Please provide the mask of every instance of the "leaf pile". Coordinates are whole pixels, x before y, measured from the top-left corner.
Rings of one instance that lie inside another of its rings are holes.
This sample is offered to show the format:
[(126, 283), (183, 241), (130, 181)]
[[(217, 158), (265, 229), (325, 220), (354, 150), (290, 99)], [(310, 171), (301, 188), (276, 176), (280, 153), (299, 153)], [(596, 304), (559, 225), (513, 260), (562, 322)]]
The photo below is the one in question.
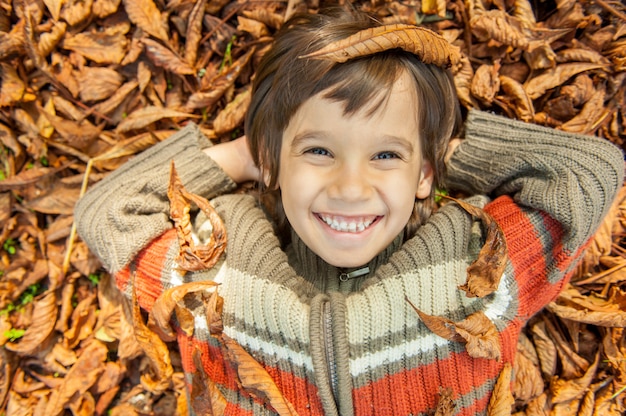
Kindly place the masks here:
[[(193, 120), (216, 143), (242, 134), (242, 121), (250, 99), (250, 81), (276, 30), (296, 11), (315, 10), (323, 3), (316, 0), (263, 1), (219, 0), (0, 0), (0, 368), (0, 404), (7, 415), (175, 414), (189, 408), (220, 409), (219, 396), (195, 397), (187, 404), (179, 358), (173, 344), (152, 342), (154, 326), (144, 323), (140, 312), (124, 306), (106, 273), (73, 230), (72, 208), (83, 190), (137, 154)], [(452, 42), (460, 52), (459, 62), (451, 67), (462, 107), (497, 111), (508, 116), (565, 130), (594, 134), (625, 147), (626, 7), (614, 0), (530, 2), (526, 0), (360, 0), (352, 3), (389, 24), (420, 24)], [(514, 410), (528, 414), (622, 414), (626, 383), (625, 306), (626, 253), (624, 247), (626, 203), (622, 193), (621, 204), (612, 211), (569, 286), (558, 300), (529, 322), (520, 341), (513, 388)], [(494, 415), (506, 410), (512, 401), (505, 388), (512, 376), (503, 372), (491, 408)], [(174, 295), (169, 311), (184, 314), (178, 302), (187, 292)], [(209, 381), (200, 374), (193, 380), (212, 392)], [(277, 407), (280, 399), (259, 389)]]

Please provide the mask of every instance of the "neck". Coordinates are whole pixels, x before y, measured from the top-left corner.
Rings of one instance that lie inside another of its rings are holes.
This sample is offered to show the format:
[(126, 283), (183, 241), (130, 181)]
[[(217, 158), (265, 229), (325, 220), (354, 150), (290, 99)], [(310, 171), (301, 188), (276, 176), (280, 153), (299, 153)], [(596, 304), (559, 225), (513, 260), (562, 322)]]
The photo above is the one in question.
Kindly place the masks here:
[(359, 290), (362, 286), (375, 272), (378, 267), (387, 262), (392, 253), (396, 251), (402, 243), (402, 235), (398, 236), (389, 246), (366, 264), (352, 268), (342, 268), (331, 265), (326, 262), (309, 249), (292, 229), (291, 232), (291, 244), (287, 250), (289, 262), (296, 272), (312, 284), (317, 292), (312, 294), (334, 291), (347, 293)]

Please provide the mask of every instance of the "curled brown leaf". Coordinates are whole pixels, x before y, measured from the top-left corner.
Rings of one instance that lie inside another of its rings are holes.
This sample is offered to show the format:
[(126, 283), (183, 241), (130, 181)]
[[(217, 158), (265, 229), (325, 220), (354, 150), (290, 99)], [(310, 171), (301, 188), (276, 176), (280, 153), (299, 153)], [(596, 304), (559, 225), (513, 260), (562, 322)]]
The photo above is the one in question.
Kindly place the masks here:
[(190, 398), (192, 407), (196, 415), (201, 415), (214, 416), (223, 415), (227, 404), (226, 399), (217, 387), (214, 381), (205, 373), (201, 357), (201, 352), (196, 347), (192, 356), (194, 365), (196, 369), (192, 376), (191, 396)]
[(514, 111), (519, 119), (526, 122), (532, 122), (535, 116), (534, 107), (532, 102), (521, 84), (512, 78), (500, 74), (500, 84), (502, 89), (515, 103)]
[[(180, 271), (195, 271), (212, 268), (216, 264), (226, 247), (227, 241), (226, 231), (223, 222), (213, 207), (206, 199), (191, 193), (187, 192), (177, 174), (173, 161), (172, 160), (170, 172), (170, 181), (168, 191), (168, 197), (170, 201), (170, 216), (177, 231), (180, 252), (176, 262)], [(192, 229), (189, 212), (191, 202), (195, 203), (198, 208), (205, 214), (211, 225), (212, 231), (208, 242), (203, 245), (196, 245), (191, 235)]]
[[(171, 288), (164, 291), (156, 300), (149, 314), (148, 327), (160, 336), (164, 341), (172, 341), (176, 339), (176, 335), (170, 324), (171, 317), (174, 312), (180, 312), (184, 307), (182, 300), (187, 294), (199, 292), (209, 291), (213, 292), (218, 284), (212, 281), (201, 281), (189, 283)], [(193, 321), (191, 326), (182, 329), (190, 335), (193, 331)]]
[(236, 370), (239, 379), (243, 388), (251, 395), (258, 398), (271, 406), (280, 416), (295, 416), (298, 414), (293, 406), (283, 395), (276, 385), (273, 379), (259, 362), (254, 359), (246, 350), (234, 340), (222, 334), (221, 340), (225, 357), (233, 366)]
[(140, 378), (141, 384), (146, 390), (154, 394), (161, 394), (171, 385), (171, 378), (174, 373), (168, 349), (164, 342), (160, 339), (158, 335), (152, 331), (144, 324), (140, 308), (137, 299), (133, 276), (132, 280), (133, 290), (131, 302), (125, 302), (124, 307), (126, 315), (132, 318), (133, 331), (137, 342), (148, 359), (150, 365), (149, 370), (143, 373)]
[(451, 416), (455, 414), (455, 409), (454, 394), (451, 388), (440, 388), (439, 397), (435, 411), (434, 416)]
[(466, 292), (466, 296), (471, 297), (483, 297), (492, 293), (498, 288), (500, 280), (505, 270), (508, 250), (503, 231), (496, 221), (487, 213), (483, 210), (461, 200), (446, 196), (446, 198), (454, 201), (462, 208), (474, 217), (479, 219), (486, 231), (486, 237), (485, 242), (479, 253), (477, 259), (467, 268), (467, 279), (465, 283), (458, 288)]
[(422, 62), (443, 67), (455, 66), (460, 61), (460, 53), (457, 47), (449, 43), (440, 35), (426, 28), (402, 24), (394, 24), (363, 30), (340, 41), (331, 43), (318, 51), (301, 56), (300, 58), (319, 59), (325, 59), (340, 63), (348, 60), (381, 52), (387, 50), (399, 48), (418, 56)]
[(499, 335), (494, 323), (481, 311), (475, 312), (462, 321), (456, 322), (444, 317), (429, 315), (420, 310), (407, 298), (407, 301), (417, 313), (426, 326), (434, 333), (448, 340), (465, 344), (468, 354), (475, 358), (483, 358), (499, 360), (501, 352)]

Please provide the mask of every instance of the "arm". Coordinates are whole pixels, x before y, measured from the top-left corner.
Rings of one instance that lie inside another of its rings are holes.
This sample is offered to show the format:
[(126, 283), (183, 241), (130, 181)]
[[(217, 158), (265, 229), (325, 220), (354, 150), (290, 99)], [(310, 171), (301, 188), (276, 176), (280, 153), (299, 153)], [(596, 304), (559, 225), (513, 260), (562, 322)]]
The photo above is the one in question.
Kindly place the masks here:
[(183, 183), (188, 191), (209, 198), (234, 189), (236, 184), (205, 151), (211, 148), (211, 143), (200, 131), (197, 126), (190, 124), (164, 141), (143, 152), (112, 173), (86, 193), (76, 205), (75, 212), (78, 233), (103, 263), (108, 270), (114, 273), (129, 263), (138, 252), (154, 239), (173, 227), (169, 218), (169, 201), (167, 197), (170, 161), (173, 160)]
[(448, 183), (451, 188), (473, 193), (483, 193), (498, 197), (484, 208), (503, 228), (509, 251), (508, 278), (515, 281), (519, 298), (518, 316), (528, 318), (557, 296), (582, 253), (586, 242), (601, 222), (623, 181), (624, 161), (621, 151), (605, 139), (568, 133), (495, 116), (491, 114), (474, 111), (469, 114), (465, 140), (456, 146), (451, 146), (452, 153), (448, 163)]
[(490, 194), (494, 196), (509, 195), (521, 206), (544, 212), (561, 224), (565, 233), (565, 242), (572, 248), (579, 247), (592, 235), (610, 206), (617, 189), (622, 185), (624, 168), (623, 156), (619, 149), (606, 140), (591, 136), (577, 135), (509, 119), (478, 111), (471, 111), (468, 117), (465, 139), (457, 146), (450, 146), (453, 152), (447, 165), (448, 175), (446, 182), (450, 188), (472, 193)]

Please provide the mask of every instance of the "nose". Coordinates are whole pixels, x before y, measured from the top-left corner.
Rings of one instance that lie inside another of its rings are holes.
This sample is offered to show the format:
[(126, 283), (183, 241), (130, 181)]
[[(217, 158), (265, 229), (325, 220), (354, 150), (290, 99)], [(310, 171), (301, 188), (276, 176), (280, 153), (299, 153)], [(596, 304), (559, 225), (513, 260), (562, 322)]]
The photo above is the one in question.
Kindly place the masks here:
[(365, 200), (371, 197), (373, 190), (371, 180), (366, 168), (358, 165), (344, 164), (336, 170), (328, 187), (328, 196), (332, 199), (340, 200), (348, 202), (353, 202)]

